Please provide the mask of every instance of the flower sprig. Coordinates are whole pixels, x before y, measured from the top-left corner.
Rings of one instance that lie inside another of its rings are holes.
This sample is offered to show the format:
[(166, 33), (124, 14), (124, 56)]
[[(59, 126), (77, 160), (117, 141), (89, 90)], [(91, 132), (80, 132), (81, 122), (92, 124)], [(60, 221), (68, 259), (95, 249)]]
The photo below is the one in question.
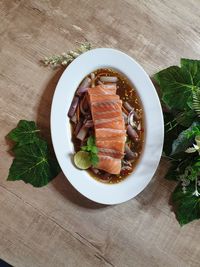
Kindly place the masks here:
[(90, 50), (91, 48), (91, 44), (88, 42), (84, 42), (86, 43), (80, 43), (80, 46), (75, 50), (68, 51), (66, 54), (65, 52), (59, 55), (53, 55), (49, 57), (45, 57), (42, 61), (46, 66), (51, 66), (52, 68), (56, 68), (60, 66), (66, 66), (69, 64), (76, 58), (80, 55)]

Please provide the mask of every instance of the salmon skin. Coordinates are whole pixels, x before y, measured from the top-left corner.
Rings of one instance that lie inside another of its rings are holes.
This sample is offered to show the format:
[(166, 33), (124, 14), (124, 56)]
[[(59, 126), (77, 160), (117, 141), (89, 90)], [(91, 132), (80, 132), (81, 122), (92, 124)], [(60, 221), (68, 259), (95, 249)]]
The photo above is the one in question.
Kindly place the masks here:
[(109, 84), (107, 85), (99, 85), (93, 88), (88, 88), (88, 101), (90, 104), (92, 117), (94, 125), (96, 144), (98, 151), (98, 155), (99, 161), (96, 168), (103, 170), (111, 174), (119, 174), (121, 170), (121, 161), (124, 156), (124, 150), (126, 137), (126, 133), (124, 119), (122, 115), (122, 102), (119, 97), (116, 93), (116, 85)]

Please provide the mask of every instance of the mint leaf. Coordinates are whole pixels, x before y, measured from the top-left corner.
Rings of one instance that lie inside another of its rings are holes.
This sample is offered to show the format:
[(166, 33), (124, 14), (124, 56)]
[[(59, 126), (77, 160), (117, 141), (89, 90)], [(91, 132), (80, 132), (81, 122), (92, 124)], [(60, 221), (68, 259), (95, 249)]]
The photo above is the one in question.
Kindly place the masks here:
[(81, 150), (86, 151), (87, 151), (88, 147), (89, 146), (83, 146), (82, 145)]
[(98, 148), (96, 146), (95, 142), (95, 138), (92, 136), (90, 136), (87, 140), (87, 144), (86, 146), (82, 146), (81, 149), (81, 150), (86, 151), (90, 153), (90, 159), (93, 166), (96, 166), (99, 160), (98, 157)]
[(38, 130), (34, 121), (20, 120), (16, 128), (10, 131), (7, 137), (13, 141), (14, 141), (20, 146), (25, 144), (34, 143), (35, 141), (38, 137), (38, 132), (41, 130)]
[(91, 147), (94, 146), (95, 146), (95, 138), (92, 136), (90, 136), (87, 141), (87, 146)]
[(99, 160), (98, 156), (96, 155), (98, 154), (92, 153), (90, 155), (90, 159), (92, 164), (94, 167), (98, 164)]
[(96, 146), (92, 146), (91, 149), (92, 154), (93, 153), (97, 153), (96, 154), (98, 153), (98, 148)]
[(195, 188), (195, 182), (191, 183), (190, 184), (190, 185), (186, 187), (186, 193), (183, 192), (182, 187), (179, 183), (172, 195), (172, 200), (175, 210), (176, 215), (180, 225), (183, 225), (188, 223), (196, 219), (200, 219), (200, 197), (195, 195), (194, 196)]
[(16, 142), (13, 150), (15, 157), (11, 166), (9, 170), (9, 174), (7, 180), (12, 181), (18, 180), (22, 180), (26, 183), (29, 183), (36, 187), (40, 187), (46, 185), (50, 181), (60, 172), (60, 168), (55, 157), (51, 157), (48, 149), (47, 142), (40, 138), (38, 134), (39, 131), (33, 121), (29, 121), (21, 120), (18, 124), (16, 128), (11, 131), (7, 136), (12, 140)]

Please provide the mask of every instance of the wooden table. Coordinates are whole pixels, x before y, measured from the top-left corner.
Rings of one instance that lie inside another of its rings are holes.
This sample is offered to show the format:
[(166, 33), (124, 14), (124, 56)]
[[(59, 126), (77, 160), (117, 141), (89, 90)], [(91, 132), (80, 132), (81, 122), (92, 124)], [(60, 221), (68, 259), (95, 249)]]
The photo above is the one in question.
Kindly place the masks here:
[(56, 267), (98, 267), (102, 266), (131, 267), (152, 267), (156, 266), (167, 267), (195, 267), (200, 266), (200, 247), (199, 238), (200, 222), (196, 221), (181, 228), (178, 224), (169, 204), (169, 197), (175, 184), (164, 179), (167, 168), (166, 162), (162, 161), (152, 181), (146, 189), (134, 199), (123, 204), (115, 206), (104, 206), (91, 202), (75, 191), (62, 174), (58, 175), (49, 185), (40, 189), (35, 188), (22, 182), (8, 182), (6, 179), (12, 158), (8, 152), (9, 146), (4, 137), (17, 123), (20, 119), (35, 120), (42, 129), (45, 136), (49, 139), (49, 118), (52, 96), (57, 82), (63, 70), (54, 71), (39, 64), (40, 60), (46, 56), (56, 53), (60, 53), (74, 48), (76, 41), (83, 41), (86, 37), (95, 47), (111, 47), (119, 49), (127, 53), (138, 61), (150, 75), (163, 68), (175, 64), (179, 64), (180, 57), (199, 58), (200, 48), (200, 4), (198, 0), (185, 0), (177, 1), (158, 0), (144, 1), (129, 0), (123, 1), (117, 0), (87, 0), (83, 1), (73, 0), (50, 0), (46, 1), (32, 0), (1, 0), (0, 5), (0, 78), (0, 137), (0, 257), (14, 266), (25, 267), (37, 267), (41, 266)]

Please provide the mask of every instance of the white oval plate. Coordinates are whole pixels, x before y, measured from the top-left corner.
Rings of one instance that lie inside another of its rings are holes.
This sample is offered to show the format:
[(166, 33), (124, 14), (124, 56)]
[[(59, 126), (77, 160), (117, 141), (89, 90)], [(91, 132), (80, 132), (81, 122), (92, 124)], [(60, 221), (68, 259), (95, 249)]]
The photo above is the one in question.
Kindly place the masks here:
[[(150, 181), (156, 170), (160, 160), (162, 150), (164, 133), (162, 110), (158, 96), (154, 87), (148, 75), (138, 63), (126, 54), (117, 50), (106, 48), (99, 48), (87, 52), (77, 58), (67, 67), (58, 83), (54, 94), (51, 111), (51, 132), (53, 144), (57, 159), (63, 172), (72, 185), (82, 194), (93, 201), (104, 204), (116, 204), (124, 202), (134, 197), (144, 189)], [(93, 71), (100, 68), (106, 68), (108, 67), (113, 68), (126, 75), (135, 87), (141, 99), (143, 105), (145, 117), (145, 141), (143, 153), (138, 164), (131, 175), (121, 182), (117, 184), (106, 184), (99, 182), (90, 176), (86, 171), (82, 171), (78, 169), (73, 165), (72, 156), (74, 152), (73, 144), (71, 140), (71, 132), (70, 123), (67, 114), (76, 89), (84, 77)]]

